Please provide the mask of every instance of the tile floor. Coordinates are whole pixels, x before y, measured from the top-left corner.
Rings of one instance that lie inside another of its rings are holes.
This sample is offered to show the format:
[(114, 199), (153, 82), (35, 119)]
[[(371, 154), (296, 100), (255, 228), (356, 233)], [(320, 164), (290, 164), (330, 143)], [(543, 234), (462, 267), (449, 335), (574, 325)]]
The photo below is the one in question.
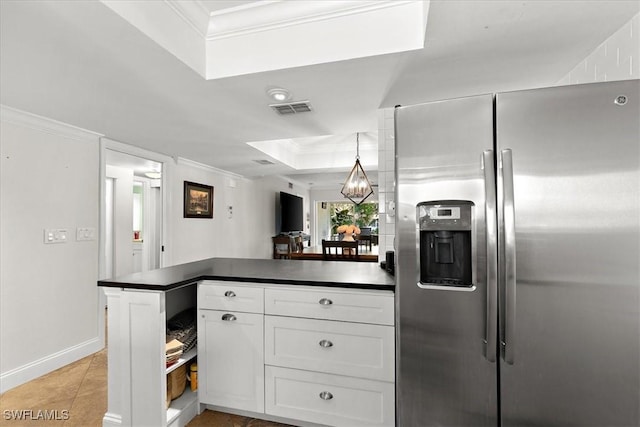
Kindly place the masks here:
[[(0, 426), (80, 426), (85, 427), (102, 425), (102, 419), (107, 407), (107, 356), (106, 349), (101, 351), (8, 391), (0, 395)], [(23, 411), (23, 420), (17, 419), (7, 411)], [(47, 414), (39, 413), (37, 411), (47, 411)], [(54, 418), (49, 420), (43, 418)]]
[[(102, 427), (102, 418), (107, 409), (107, 349), (101, 351), (6, 392), (0, 395), (0, 426), (13, 427), (43, 426), (82, 427)], [(282, 424), (207, 410), (192, 420), (187, 427), (287, 427)], [(12, 411), (19, 411), (23, 416), (23, 420), (15, 419)]]

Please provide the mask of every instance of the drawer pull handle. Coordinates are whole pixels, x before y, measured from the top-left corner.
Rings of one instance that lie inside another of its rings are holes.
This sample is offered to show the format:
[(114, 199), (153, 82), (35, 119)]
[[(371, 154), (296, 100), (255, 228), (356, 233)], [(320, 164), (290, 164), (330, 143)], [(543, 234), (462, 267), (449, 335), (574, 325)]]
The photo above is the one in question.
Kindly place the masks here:
[(226, 313), (228, 314), (224, 314), (221, 319), (224, 321), (233, 321), (237, 320), (236, 316), (232, 314)]
[(327, 391), (324, 391), (319, 394), (319, 397), (324, 400), (331, 400), (333, 397), (332, 393), (331, 393)]
[(331, 341), (323, 339), (319, 343), (320, 346), (324, 348), (328, 348), (333, 346), (333, 343)]
[(327, 298), (323, 298), (319, 300), (319, 304), (326, 306), (333, 304), (332, 300), (331, 300)]
[(224, 296), (229, 297), (234, 297), (237, 295), (232, 291), (226, 291), (224, 295)]

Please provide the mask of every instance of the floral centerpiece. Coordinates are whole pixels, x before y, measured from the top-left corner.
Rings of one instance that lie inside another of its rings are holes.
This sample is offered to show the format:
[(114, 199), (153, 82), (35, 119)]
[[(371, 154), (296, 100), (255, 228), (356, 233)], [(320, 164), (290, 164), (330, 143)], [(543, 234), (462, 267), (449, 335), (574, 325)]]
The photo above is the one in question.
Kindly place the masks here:
[(348, 224), (350, 225), (342, 225), (337, 228), (337, 232), (344, 235), (345, 236), (341, 239), (344, 241), (354, 241), (354, 235), (358, 235), (361, 231), (358, 226), (353, 224)]

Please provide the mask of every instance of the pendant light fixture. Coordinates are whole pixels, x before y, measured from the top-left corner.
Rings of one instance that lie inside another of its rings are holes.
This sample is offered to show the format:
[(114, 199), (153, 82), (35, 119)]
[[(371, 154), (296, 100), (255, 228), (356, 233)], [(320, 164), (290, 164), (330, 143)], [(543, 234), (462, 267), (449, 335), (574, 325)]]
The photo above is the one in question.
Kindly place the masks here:
[(357, 151), (355, 164), (347, 178), (341, 192), (343, 195), (357, 205), (359, 205), (373, 193), (372, 187), (359, 161), (359, 133), (356, 134)]

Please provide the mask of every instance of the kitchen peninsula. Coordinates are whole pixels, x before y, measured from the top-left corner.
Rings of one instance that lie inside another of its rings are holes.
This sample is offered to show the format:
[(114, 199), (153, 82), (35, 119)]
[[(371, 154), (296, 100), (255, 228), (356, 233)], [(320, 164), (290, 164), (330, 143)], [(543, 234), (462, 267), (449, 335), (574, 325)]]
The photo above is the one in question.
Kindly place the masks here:
[[(206, 408), (298, 425), (369, 425), (392, 426), (395, 418), (395, 350), (393, 278), (376, 264), (317, 261), (214, 258), (97, 282), (108, 297), (108, 408), (102, 426), (182, 426)], [(188, 390), (166, 408), (167, 372), (175, 367), (165, 368), (165, 327), (168, 318), (189, 308), (197, 308), (198, 348), (185, 354), (179, 364), (198, 358), (198, 392)]]

